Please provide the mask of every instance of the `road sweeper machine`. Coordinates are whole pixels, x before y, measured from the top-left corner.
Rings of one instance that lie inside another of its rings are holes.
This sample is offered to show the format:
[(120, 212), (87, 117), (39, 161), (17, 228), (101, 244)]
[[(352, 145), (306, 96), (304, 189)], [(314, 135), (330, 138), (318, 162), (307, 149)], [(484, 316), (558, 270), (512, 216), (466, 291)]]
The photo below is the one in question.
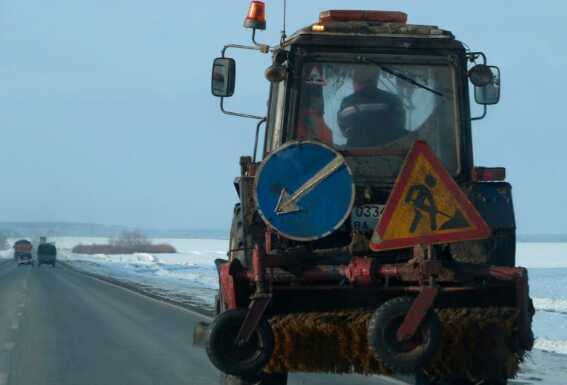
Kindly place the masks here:
[[(403, 12), (339, 10), (321, 11), (318, 21), (271, 46), (257, 42), (256, 31), (265, 29), (265, 4), (260, 1), (252, 1), (243, 26), (252, 29), (252, 45), (227, 44), (212, 66), (212, 93), (219, 98), (223, 113), (257, 120), (253, 154), (240, 159), (241, 174), (233, 181), (240, 201), (234, 209), (227, 260), (216, 260), (220, 284), (214, 321), (207, 328), (206, 348), (210, 361), (233, 382), (286, 383), (286, 372), (312, 372), (378, 374), (415, 373), (418, 383), (503, 384), (517, 373), (519, 363), (533, 346), (532, 322), (533, 308), (529, 295), (527, 270), (515, 265), (515, 223), (510, 184), (505, 181), (505, 168), (474, 166), (471, 123), (486, 116), (488, 105), (496, 104), (500, 96), (500, 69), (487, 64), (485, 53), (471, 51), (448, 31), (435, 26), (410, 24)], [(265, 74), (270, 87), (267, 115), (262, 116), (232, 111), (224, 101), (235, 91), (235, 61), (226, 54), (235, 49), (248, 49), (272, 56)], [(479, 106), (471, 110), (469, 92)]]

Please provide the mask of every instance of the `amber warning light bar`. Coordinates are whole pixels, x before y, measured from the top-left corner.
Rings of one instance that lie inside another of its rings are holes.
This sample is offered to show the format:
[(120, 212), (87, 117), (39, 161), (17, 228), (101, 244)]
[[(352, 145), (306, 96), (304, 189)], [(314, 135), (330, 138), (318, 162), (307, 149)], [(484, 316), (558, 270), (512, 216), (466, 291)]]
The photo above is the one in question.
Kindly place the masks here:
[(407, 21), (407, 14), (402, 12), (394, 11), (374, 11), (352, 10), (329, 10), (320, 12), (319, 23), (334, 22), (363, 21), (369, 22), (398, 23), (405, 24)]

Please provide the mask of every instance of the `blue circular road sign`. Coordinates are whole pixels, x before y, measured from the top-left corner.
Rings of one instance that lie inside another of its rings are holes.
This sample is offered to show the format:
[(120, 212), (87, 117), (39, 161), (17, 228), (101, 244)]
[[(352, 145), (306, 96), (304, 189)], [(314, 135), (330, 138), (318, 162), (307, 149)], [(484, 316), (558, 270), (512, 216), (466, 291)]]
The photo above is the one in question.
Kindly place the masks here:
[(258, 211), (266, 223), (287, 238), (303, 241), (321, 239), (340, 227), (351, 212), (354, 200), (354, 185), (351, 172), (343, 156), (332, 148), (317, 142), (306, 141), (288, 143), (270, 154), (262, 163), (257, 173), (255, 195)]

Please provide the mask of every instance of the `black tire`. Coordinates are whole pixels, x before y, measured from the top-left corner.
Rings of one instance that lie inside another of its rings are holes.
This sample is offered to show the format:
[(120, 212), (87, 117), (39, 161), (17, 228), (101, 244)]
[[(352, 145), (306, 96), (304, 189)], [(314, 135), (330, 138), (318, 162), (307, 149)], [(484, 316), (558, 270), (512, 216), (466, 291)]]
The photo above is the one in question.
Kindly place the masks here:
[(231, 309), (223, 312), (215, 317), (209, 328), (209, 333), (207, 347), (207, 353), (210, 360), (219, 370), (225, 373), (237, 376), (247, 376), (256, 374), (261, 372), (262, 368), (267, 364), (271, 357), (274, 349), (274, 337), (271, 327), (265, 319), (261, 320), (255, 332), (250, 339), (244, 346), (240, 347), (235, 346), (234, 342), (247, 313), (248, 309)]
[(228, 251), (229, 260), (238, 259), (245, 268), (251, 267), (252, 249), (251, 251), (252, 239), (251, 235), (245, 235), (244, 228), (244, 222), (241, 204), (237, 203), (234, 208), (229, 240), (229, 253)]
[(440, 322), (436, 314), (431, 311), (427, 314), (416, 334), (411, 340), (400, 343), (397, 339), (396, 334), (411, 306), (414, 300), (410, 297), (399, 297), (390, 300), (381, 305), (372, 316), (369, 321), (367, 338), (370, 346), (379, 360), (394, 371), (402, 373), (413, 373), (426, 366), (440, 346), (441, 336), (441, 329)]

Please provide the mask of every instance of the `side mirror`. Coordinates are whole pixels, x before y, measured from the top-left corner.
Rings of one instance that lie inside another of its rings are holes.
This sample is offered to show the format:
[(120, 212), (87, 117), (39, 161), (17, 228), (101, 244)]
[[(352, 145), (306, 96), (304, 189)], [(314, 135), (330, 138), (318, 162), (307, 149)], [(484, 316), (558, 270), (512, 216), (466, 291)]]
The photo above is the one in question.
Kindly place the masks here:
[[(500, 98), (501, 81), (499, 68), (494, 66), (488, 66), (480, 65), (472, 68), (469, 74), (472, 83), (475, 85), (474, 90), (475, 99), (476, 103), (483, 105), (490, 105), (497, 104)], [(482, 69), (473, 73), (476, 67), (483, 67)]]
[(493, 75), (491, 70), (489, 66), (483, 64), (481, 65), (476, 65), (471, 68), (468, 73), (469, 78), (471, 82), (474, 86), (481, 87), (487, 85), (492, 81)]
[(234, 94), (235, 84), (235, 75), (236, 67), (234, 59), (230, 58), (216, 58), (213, 63), (211, 85), (211, 90), (213, 95), (219, 97), (229, 97)]

